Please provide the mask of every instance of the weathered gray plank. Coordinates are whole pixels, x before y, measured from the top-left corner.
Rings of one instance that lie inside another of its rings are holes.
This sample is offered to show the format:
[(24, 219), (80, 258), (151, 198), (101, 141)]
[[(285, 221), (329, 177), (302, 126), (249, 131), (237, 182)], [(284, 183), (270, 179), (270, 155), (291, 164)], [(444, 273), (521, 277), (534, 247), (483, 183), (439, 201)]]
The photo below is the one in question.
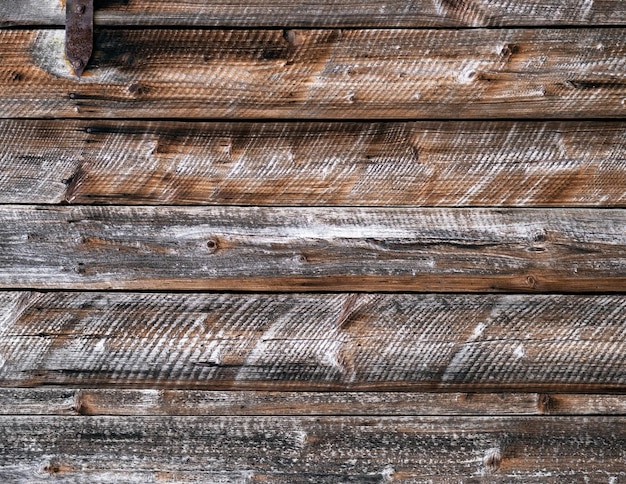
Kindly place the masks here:
[[(293, 391), (338, 390), (474, 391), (587, 392), (625, 391), (626, 387), (625, 338), (626, 296), (529, 296), (372, 294), (220, 294), (33, 293), (2, 293), (0, 320), (0, 386), (58, 385), (210, 390), (241, 389)], [(558, 402), (542, 406), (559, 408)]]
[(382, 123), (194, 123), (114, 121), (45, 121), (5, 120), (0, 122), (0, 203), (154, 204), (319, 205), (383, 206), (388, 205), (461, 206), (626, 206), (626, 122), (436, 122)]
[[(79, 394), (79, 390), (68, 388), (35, 388), (31, 389), (13, 388), (2, 388), (0, 391), (0, 415), (77, 415), (77, 399)], [(0, 355), (0, 361), (3, 365), (4, 359)]]
[(590, 394), (487, 393), (370, 392), (336, 392), (222, 391), (132, 389), (40, 388), (0, 388), (0, 415), (53, 415), (178, 416), (252, 416), (256, 415), (293, 416), (319, 415), (342, 416), (430, 416), (453, 415), (467, 416), (532, 415), (626, 415), (626, 395)]
[(58, 482), (285, 482), (293, 483), (316, 482), (432, 482), (469, 481), (510, 482), (514, 480), (537, 482), (618, 482), (625, 477), (626, 443), (626, 419), (618, 417), (575, 418), (569, 417), (505, 417), (497, 418), (421, 417), (368, 418), (360, 417), (134, 417), (0, 417), (0, 477), (4, 481), (47, 482), (51, 476)]
[(98, 30), (95, 51), (85, 75), (78, 81), (64, 56), (64, 30), (0, 30), (0, 59), (5, 73), (0, 79), (0, 117), (215, 118), (335, 118), (348, 119), (483, 118), (574, 118), (623, 117), (626, 113), (626, 30), (619, 28), (605, 29), (399, 30)]
[[(355, 0), (319, 0), (315, 1), (297, 0), (235, 0), (208, 3), (204, 0), (187, 0), (183, 3), (164, 0), (108, 0), (96, 2), (96, 21), (97, 25), (224, 26), (283, 26), (324, 27), (351, 26), (364, 27), (368, 26), (385, 27), (501, 26), (578, 25), (586, 26), (626, 24), (626, 7), (621, 0), (569, 0), (565, 1), (527, 0), (510, 0), (505, 3), (489, 0), (456, 1), (402, 0), (369, 1)], [(13, 0), (0, 3), (0, 25), (64, 25), (63, 0)]]
[(187, 290), (228, 290), (277, 291), (281, 290), (456, 291), (545, 291), (590, 292), (626, 290), (626, 212), (621, 209), (475, 209), (180, 207), (0, 206), (0, 288)]

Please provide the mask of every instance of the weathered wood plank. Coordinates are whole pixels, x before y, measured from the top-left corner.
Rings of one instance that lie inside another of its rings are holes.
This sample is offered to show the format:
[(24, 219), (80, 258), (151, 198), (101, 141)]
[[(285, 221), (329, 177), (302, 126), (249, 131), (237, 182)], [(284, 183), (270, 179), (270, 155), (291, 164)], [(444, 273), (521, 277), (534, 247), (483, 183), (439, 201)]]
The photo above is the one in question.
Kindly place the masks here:
[(85, 389), (45, 387), (41, 388), (0, 388), (0, 415), (47, 415), (184, 416), (246, 416), (263, 415), (304, 416), (308, 415), (353, 416), (430, 416), (453, 415), (469, 416), (528, 415), (626, 415), (626, 395), (592, 394), (486, 393), (372, 392), (338, 392), (220, 391), (131, 389)]
[(292, 391), (338, 390), (445, 391), (613, 392), (626, 390), (625, 336), (626, 296), (615, 296), (343, 294), (245, 294), (8, 293), (2, 293), (0, 320), (0, 385), (20, 387), (51, 385), (214, 390), (237, 389)]
[[(96, 24), (102, 26), (122, 26), (126, 25), (193, 26), (271, 27), (275, 26), (306, 27), (458, 27), (576, 25), (588, 26), (599, 25), (626, 25), (626, 7), (621, 0), (596, 0), (592, 2), (581, 0), (556, 1), (536, 0), (509, 0), (505, 4), (491, 0), (456, 1), (402, 0), (369, 1), (355, 0), (319, 0), (315, 1), (271, 0), (235, 0), (208, 3), (204, 0), (187, 0), (183, 3), (164, 0), (106, 0), (96, 2)], [(0, 25), (64, 25), (64, 0), (13, 0), (0, 3)]]
[(618, 482), (623, 479), (626, 456), (626, 417), (575, 418), (571, 417), (504, 417), (498, 418), (460, 417), (394, 417), (390, 418), (342, 417), (85, 417), (0, 417), (0, 478), (5, 482), (46, 482), (52, 477), (58, 482), (290, 482), (405, 482), (426, 481), (431, 482), (470, 481), (509, 482), (516, 480), (539, 482)]
[(385, 123), (205, 123), (86, 121), (48, 121), (0, 120), (0, 203), (154, 204), (319, 205), (383, 206), (387, 205), (454, 206), (626, 206), (626, 122), (439, 122)]
[[(78, 410), (76, 406), (78, 400), (79, 390), (68, 388), (35, 388), (31, 389), (13, 388), (2, 388), (0, 391), (0, 415), (76, 415)], [(2, 356), (0, 356), (0, 362), (4, 361)]]
[(34, 289), (243, 290), (259, 291), (314, 290), (464, 292), (520, 291), (613, 292), (626, 290), (626, 212), (621, 209), (468, 209), (356, 208), (162, 207), (18, 206), (0, 206), (0, 287)]
[(85, 75), (78, 81), (64, 57), (64, 32), (60, 30), (0, 30), (2, 74), (0, 81), (0, 117), (242, 118), (354, 119), (477, 118), (575, 118), (622, 117), (626, 115), (626, 30), (619, 28), (605, 29), (416, 30), (100, 30), (96, 36), (96, 50)]
[[(76, 391), (76, 399), (70, 412), (85, 415), (221, 415), (225, 416), (246, 415), (282, 415), (411, 416), (464, 415), (492, 416), (506, 415), (626, 415), (626, 395), (586, 394), (490, 393), (366, 392), (294, 392), (159, 390), (133, 390), (89, 389)], [(27, 389), (0, 389), (0, 399), (4, 393), (19, 391), (34, 396), (42, 388)], [(22, 408), (21, 400), (17, 400), (13, 408)], [(61, 396), (63, 390), (57, 390)]]

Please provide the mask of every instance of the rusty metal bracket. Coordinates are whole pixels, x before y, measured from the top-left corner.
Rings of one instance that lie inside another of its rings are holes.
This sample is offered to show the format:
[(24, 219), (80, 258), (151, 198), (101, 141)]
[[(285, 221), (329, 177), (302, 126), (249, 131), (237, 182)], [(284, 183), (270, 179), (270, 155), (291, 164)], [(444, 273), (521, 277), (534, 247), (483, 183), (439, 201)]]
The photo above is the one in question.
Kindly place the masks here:
[(94, 7), (93, 0), (66, 0), (66, 56), (73, 68), (77, 76), (80, 77), (88, 63), (93, 51), (93, 25)]

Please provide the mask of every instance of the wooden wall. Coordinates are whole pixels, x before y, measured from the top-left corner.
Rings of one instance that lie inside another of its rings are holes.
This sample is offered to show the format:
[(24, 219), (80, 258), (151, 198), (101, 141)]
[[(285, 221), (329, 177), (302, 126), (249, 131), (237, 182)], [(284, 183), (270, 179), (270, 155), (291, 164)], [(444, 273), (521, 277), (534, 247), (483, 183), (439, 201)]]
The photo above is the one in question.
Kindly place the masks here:
[(64, 56), (64, 2), (57, 0), (0, 0), (0, 482), (392, 482), (626, 482), (626, 3), (621, 0), (317, 0), (233, 0), (228, 2), (144, 0), (96, 0), (95, 51), (83, 77), (77, 80)]

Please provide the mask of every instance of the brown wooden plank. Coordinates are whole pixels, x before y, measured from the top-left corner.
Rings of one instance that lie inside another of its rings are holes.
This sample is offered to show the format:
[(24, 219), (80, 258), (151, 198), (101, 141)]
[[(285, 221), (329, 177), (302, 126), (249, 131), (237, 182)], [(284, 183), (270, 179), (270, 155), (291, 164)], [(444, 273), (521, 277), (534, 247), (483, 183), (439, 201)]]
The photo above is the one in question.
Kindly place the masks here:
[(626, 457), (626, 419), (622, 417), (575, 418), (571, 417), (504, 417), (498, 418), (460, 417), (398, 417), (373, 419), (364, 417), (117, 417), (0, 417), (0, 477), (5, 482), (47, 482), (51, 477), (60, 482), (329, 482), (448, 482), (469, 481), (508, 482), (520, 480), (527, 482), (620, 482), (624, 477), (624, 461)]
[(466, 209), (357, 208), (164, 207), (18, 206), (0, 206), (0, 287), (56, 289), (221, 290), (279, 291), (314, 290), (464, 292), (522, 291), (611, 292), (626, 290), (626, 212), (621, 209)]
[(64, 32), (60, 30), (0, 30), (2, 76), (0, 80), (0, 117), (213, 118), (336, 118), (347, 119), (483, 118), (574, 118), (623, 117), (626, 113), (626, 29), (421, 30), (101, 30), (96, 34), (94, 55), (84, 77), (78, 80), (64, 57)]
[(233, 205), (472, 206), (626, 206), (626, 122), (513, 122), (307, 123), (200, 123), (113, 121), (59, 121), (3, 120), (0, 126), (0, 203), (153, 204)]
[[(622, 356), (625, 350), (626, 296), (346, 294), (247, 294), (2, 293), (0, 347), (0, 385), (6, 387), (57, 385), (163, 389), (308, 391), (325, 390), (445, 391), (612, 392), (626, 390), (626, 366)], [(560, 404), (544, 403), (544, 410)]]
[[(626, 7), (621, 0), (570, 0), (566, 1), (526, 0), (509, 0), (504, 4), (490, 0), (459, 1), (431, 0), (386, 0), (382, 1), (342, 0), (293, 1), (283, 0), (235, 0), (208, 3), (204, 0), (186, 0), (182, 3), (164, 0), (96, 0), (96, 24), (102, 26), (122, 26), (126, 25), (195, 26), (270, 27), (274, 26), (309, 27), (458, 27), (580, 25), (626, 25)], [(0, 25), (64, 25), (64, 0), (13, 0), (0, 3)]]
[(217, 391), (136, 389), (89, 389), (42, 387), (36, 388), (0, 388), (0, 415), (51, 415), (180, 416), (248, 416), (261, 415), (304, 416), (309, 415), (354, 416), (425, 416), (458, 415), (464, 416), (533, 415), (626, 415), (626, 395), (592, 394), (485, 393), (374, 392), (327, 392)]

